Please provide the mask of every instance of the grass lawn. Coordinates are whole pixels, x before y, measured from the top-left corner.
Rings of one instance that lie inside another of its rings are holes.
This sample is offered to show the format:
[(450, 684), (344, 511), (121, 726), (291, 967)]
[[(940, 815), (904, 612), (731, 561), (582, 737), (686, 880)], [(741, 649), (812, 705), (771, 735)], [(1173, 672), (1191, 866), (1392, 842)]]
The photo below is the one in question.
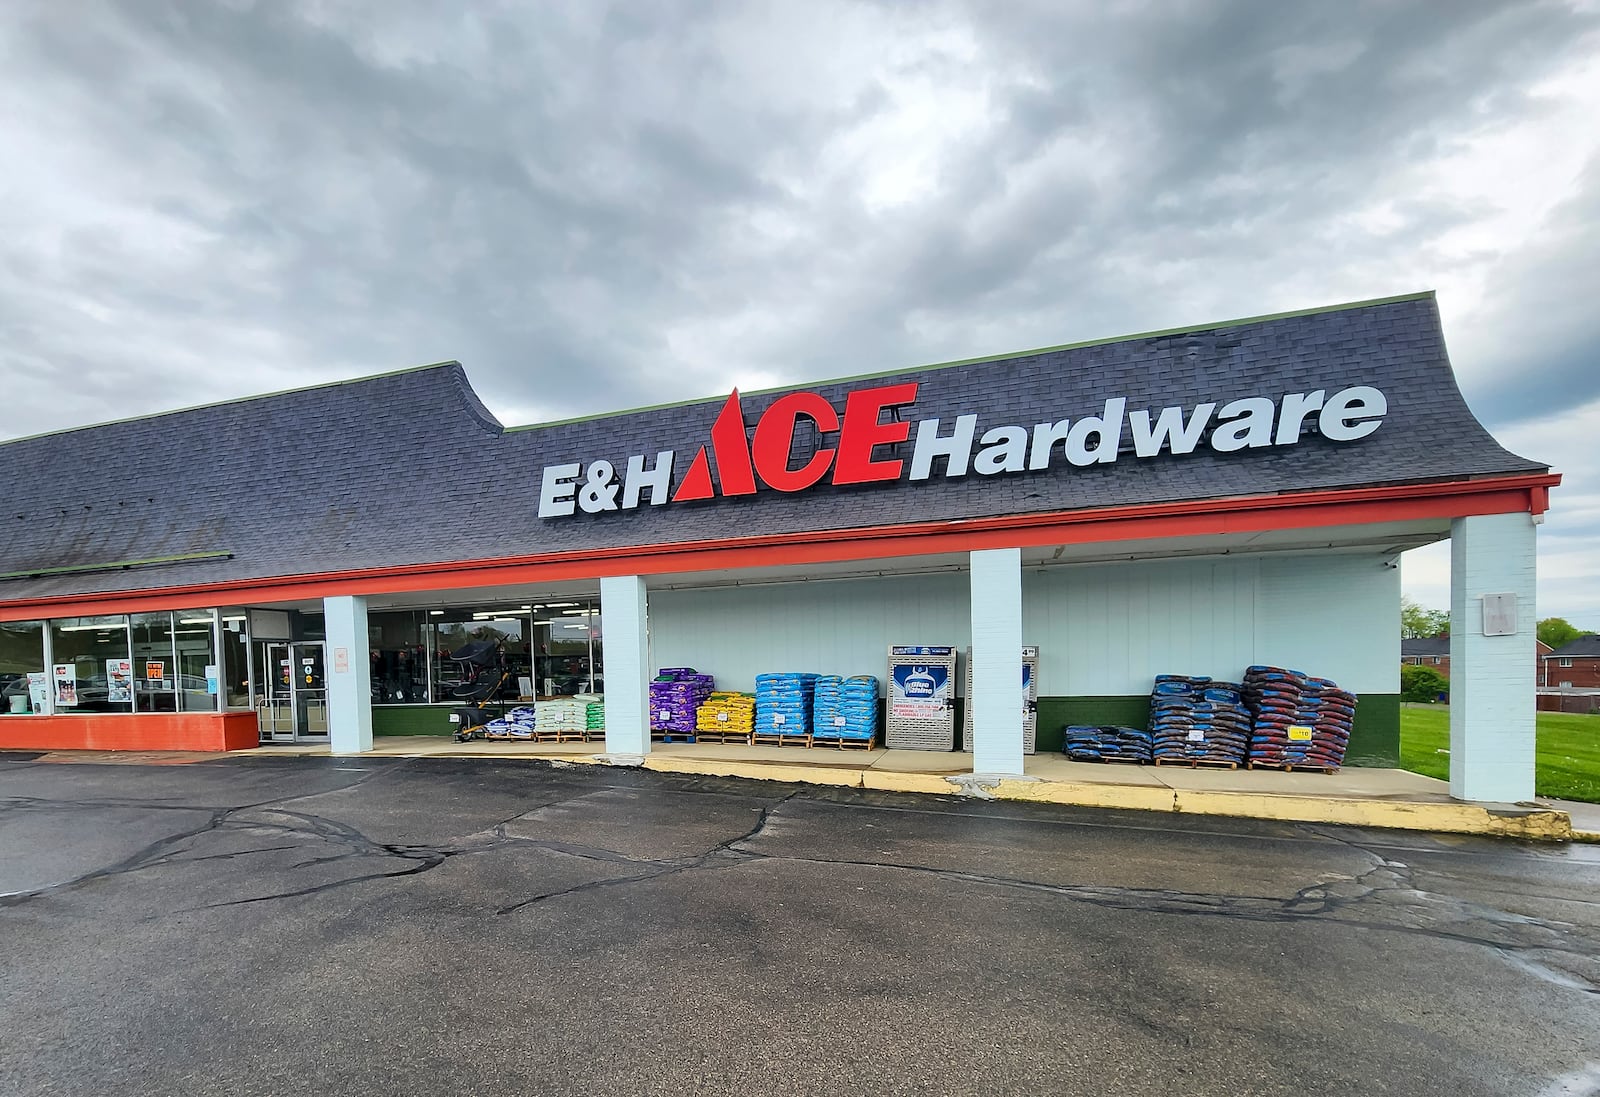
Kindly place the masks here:
[[(1535, 790), (1538, 795), (1600, 804), (1600, 716), (1539, 712), (1537, 716)], [(1401, 765), (1407, 770), (1442, 779), (1448, 779), (1449, 754), (1448, 707), (1402, 704), (1400, 738)]]

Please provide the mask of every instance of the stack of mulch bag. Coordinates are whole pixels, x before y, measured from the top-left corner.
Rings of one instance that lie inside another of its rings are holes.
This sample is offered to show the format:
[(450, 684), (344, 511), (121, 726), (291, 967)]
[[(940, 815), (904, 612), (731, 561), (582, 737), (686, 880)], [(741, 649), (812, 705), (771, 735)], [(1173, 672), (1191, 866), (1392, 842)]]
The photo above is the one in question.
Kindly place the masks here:
[(1153, 758), (1156, 762), (1225, 763), (1241, 764), (1245, 761), (1251, 734), (1251, 717), (1242, 699), (1241, 686), (1203, 676), (1159, 675), (1155, 680), (1151, 701), (1150, 725)]
[(1330, 680), (1312, 677), (1299, 671), (1264, 665), (1249, 666), (1244, 679), (1244, 696), (1252, 717), (1252, 731), (1249, 749), (1249, 763), (1266, 767), (1304, 766), (1308, 768), (1336, 768), (1342, 765), (1352, 729), (1357, 697)]
[(1123, 761), (1145, 763), (1152, 759), (1152, 739), (1149, 731), (1121, 726), (1069, 725), (1063, 728), (1063, 751), (1071, 759), (1077, 761)]

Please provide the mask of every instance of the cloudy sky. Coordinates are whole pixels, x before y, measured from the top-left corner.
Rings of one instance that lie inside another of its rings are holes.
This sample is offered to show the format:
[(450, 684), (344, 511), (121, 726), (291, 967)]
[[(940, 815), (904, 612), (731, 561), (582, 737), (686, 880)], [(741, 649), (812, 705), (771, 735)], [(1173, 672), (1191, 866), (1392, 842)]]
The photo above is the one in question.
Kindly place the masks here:
[[(1600, 306), (1600, 0), (1426, 0), (929, 3), (476, 3), (14, 0), (0, 8), (0, 387), (0, 438), (454, 358), (506, 424), (1277, 311), (1435, 288), (1457, 370), (1474, 410), (1508, 446), (1566, 474), (1541, 537), (1540, 610), (1600, 630)], [(1448, 554), (1434, 548), (1407, 558), (1406, 589), (1426, 605), (1448, 606)]]

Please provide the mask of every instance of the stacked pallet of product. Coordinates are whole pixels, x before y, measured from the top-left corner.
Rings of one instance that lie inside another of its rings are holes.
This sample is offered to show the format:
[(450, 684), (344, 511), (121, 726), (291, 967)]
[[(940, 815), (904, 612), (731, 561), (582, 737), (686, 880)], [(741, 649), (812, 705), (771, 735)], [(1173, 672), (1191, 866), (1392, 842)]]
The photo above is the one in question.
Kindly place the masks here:
[(863, 740), (869, 743), (876, 738), (878, 729), (878, 679), (873, 676), (823, 676), (815, 680), (812, 727), (814, 740)]
[(670, 740), (674, 738), (693, 739), (695, 731), (696, 711), (701, 703), (715, 690), (714, 678), (688, 667), (662, 668), (650, 685), (650, 726), (654, 737)]
[(605, 726), (604, 704), (603, 695), (597, 694), (579, 694), (574, 699), (585, 703), (585, 723), (586, 739), (604, 738)]
[(1074, 761), (1119, 761), (1144, 763), (1152, 760), (1152, 740), (1150, 732), (1142, 729), (1118, 726), (1068, 725), (1063, 730), (1063, 752)]
[(528, 708), (516, 708), (504, 715), (487, 721), (478, 731), (478, 735), (485, 739), (506, 740), (516, 739), (527, 740), (535, 737), (535, 715), (533, 710)]
[(1353, 725), (1357, 697), (1330, 680), (1312, 677), (1295, 670), (1259, 665), (1248, 668), (1244, 680), (1244, 696), (1253, 720), (1248, 759), (1252, 767), (1275, 768), (1299, 767), (1333, 769), (1342, 765)]
[(1245, 761), (1251, 733), (1251, 719), (1238, 685), (1201, 676), (1159, 675), (1155, 680), (1151, 701), (1150, 727), (1153, 759), (1156, 763), (1187, 763), (1193, 765), (1238, 765)]
[(578, 741), (586, 738), (589, 724), (588, 711), (590, 702), (574, 697), (563, 697), (535, 701), (536, 719), (534, 734), (539, 741)]
[(814, 692), (817, 675), (809, 673), (769, 673), (756, 676), (756, 713), (753, 739), (757, 741), (767, 739), (780, 741), (797, 738), (809, 740), (813, 715)]
[(754, 695), (735, 692), (713, 692), (701, 703), (696, 712), (696, 733), (698, 739), (744, 739), (747, 743), (755, 725), (755, 699)]

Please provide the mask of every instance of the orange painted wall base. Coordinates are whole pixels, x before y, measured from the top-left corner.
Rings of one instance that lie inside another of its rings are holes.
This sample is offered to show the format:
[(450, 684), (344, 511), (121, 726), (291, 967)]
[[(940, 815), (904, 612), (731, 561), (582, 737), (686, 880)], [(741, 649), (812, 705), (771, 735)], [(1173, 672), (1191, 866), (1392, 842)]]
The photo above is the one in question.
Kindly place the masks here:
[(217, 752), (253, 748), (259, 744), (258, 720), (254, 712), (209, 713), (76, 714), (52, 716), (0, 716), (0, 750), (197, 751)]

